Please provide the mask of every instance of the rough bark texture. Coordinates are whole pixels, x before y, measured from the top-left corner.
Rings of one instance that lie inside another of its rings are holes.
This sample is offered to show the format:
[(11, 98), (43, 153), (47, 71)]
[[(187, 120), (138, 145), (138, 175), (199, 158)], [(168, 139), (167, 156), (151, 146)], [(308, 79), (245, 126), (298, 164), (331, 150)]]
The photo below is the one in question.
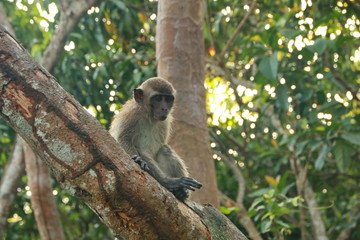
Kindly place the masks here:
[(24, 148), (25, 162), (28, 179), (28, 184), (30, 188), (31, 192), (31, 202), (37, 224), (41, 239), (44, 240), (58, 240), (65, 239), (63, 232), (62, 226), (59, 220), (60, 219), (59, 214), (52, 192), (51, 179), (48, 167), (38, 157), (26, 143)]
[[(32, 194), (31, 200), (35, 215), (39, 232), (42, 239), (55, 239), (59, 240), (64, 239), (63, 229), (61, 224), (57, 207), (52, 194), (51, 177), (47, 166), (35, 154), (31, 148), (27, 146), (26, 149), (27, 154), (25, 159), (28, 178)], [(74, 27), (79, 21), (82, 15), (99, 0), (84, 0), (74, 1), (60, 0), (60, 21), (48, 45), (40, 62), (40, 64), (50, 72), (52, 72), (57, 62), (66, 42), (66, 40)]]
[(313, 227), (315, 234), (317, 240), (328, 240), (324, 223), (322, 219), (318, 204), (317, 203), (315, 195), (311, 186), (309, 182), (306, 180), (303, 187), (304, 187), (304, 194), (305, 200), (308, 205), (308, 207), (313, 226)]
[(23, 146), (23, 141), (19, 138), (16, 143), (13, 152), (12, 156), (9, 161), (6, 168), (4, 173), (2, 176), (2, 180), (0, 183), (0, 239), (3, 239), (3, 234), (6, 223), (7, 218), (8, 218), (11, 207), (14, 200), (21, 177), (24, 175), (24, 171)]
[(87, 111), (59, 86), (53, 77), (30, 57), (23, 48), (0, 27), (0, 114), (23, 138), (48, 165), (52, 169), (57, 180), (72, 194), (81, 199), (98, 214), (99, 218), (113, 231), (115, 235), (127, 239), (230, 239), (247, 239), (227, 219), (211, 206), (199, 206), (192, 209), (175, 199), (172, 194), (162, 187), (148, 174), (140, 170), (136, 163), (132, 161), (103, 127)]
[(158, 4), (158, 10), (156, 36), (156, 55), (158, 63), (158, 75), (170, 81), (174, 86), (177, 92), (174, 113), (173, 135), (170, 144), (184, 160), (189, 168), (190, 175), (204, 184), (203, 188), (192, 195), (192, 199), (201, 203), (211, 203), (216, 206), (219, 206), (217, 195), (217, 186), (215, 176), (215, 169), (210, 147), (209, 142), (209, 135), (207, 125), (207, 117), (205, 101), (204, 74), (204, 50), (203, 27), (203, 13), (204, 1), (200, 0), (186, 0), (182, 1), (172, 0), (160, 0)]

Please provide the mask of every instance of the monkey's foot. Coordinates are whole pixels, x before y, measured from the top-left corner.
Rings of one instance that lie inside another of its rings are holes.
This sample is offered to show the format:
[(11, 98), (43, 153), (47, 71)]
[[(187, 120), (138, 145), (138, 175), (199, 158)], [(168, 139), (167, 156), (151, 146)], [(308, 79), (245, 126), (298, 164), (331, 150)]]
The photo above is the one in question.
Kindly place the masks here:
[(144, 171), (148, 171), (151, 169), (147, 166), (149, 165), (143, 160), (142, 160), (140, 156), (135, 155), (133, 156), (132, 157), (132, 158), (136, 163), (140, 165), (141, 169), (146, 170)]
[(173, 190), (172, 192), (175, 197), (181, 201), (182, 201), (186, 200), (189, 196), (189, 192), (188, 190), (183, 188), (178, 188), (180, 189)]

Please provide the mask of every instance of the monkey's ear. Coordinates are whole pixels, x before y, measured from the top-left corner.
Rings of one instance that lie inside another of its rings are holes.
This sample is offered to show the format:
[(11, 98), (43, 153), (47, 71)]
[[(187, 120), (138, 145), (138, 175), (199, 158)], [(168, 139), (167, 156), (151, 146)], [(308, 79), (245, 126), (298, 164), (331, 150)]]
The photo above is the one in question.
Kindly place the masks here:
[(135, 88), (133, 93), (135, 101), (139, 103), (143, 101), (144, 95), (143, 90), (139, 88)]

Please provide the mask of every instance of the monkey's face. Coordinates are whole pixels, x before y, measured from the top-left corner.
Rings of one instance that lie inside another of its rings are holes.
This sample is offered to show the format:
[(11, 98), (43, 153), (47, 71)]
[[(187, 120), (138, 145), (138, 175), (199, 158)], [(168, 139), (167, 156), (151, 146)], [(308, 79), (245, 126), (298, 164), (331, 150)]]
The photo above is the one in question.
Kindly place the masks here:
[(154, 119), (156, 120), (165, 121), (168, 116), (168, 115), (170, 112), (173, 105), (174, 100), (174, 96), (170, 94), (156, 94), (150, 98), (150, 104), (152, 111)]

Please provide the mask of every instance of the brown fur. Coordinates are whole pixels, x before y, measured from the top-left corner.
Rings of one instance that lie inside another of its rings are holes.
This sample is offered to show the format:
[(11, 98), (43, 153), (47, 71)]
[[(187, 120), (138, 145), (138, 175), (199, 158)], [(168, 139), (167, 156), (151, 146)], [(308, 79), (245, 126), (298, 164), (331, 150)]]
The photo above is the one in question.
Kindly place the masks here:
[[(125, 103), (113, 120), (109, 132), (129, 155), (131, 157), (135, 155), (140, 157), (142, 162), (146, 163), (148, 167), (146, 170), (161, 184), (171, 191), (175, 196), (181, 200), (186, 199), (189, 195), (187, 189), (201, 188), (201, 184), (192, 179), (187, 177), (189, 175), (183, 160), (167, 145), (170, 131), (172, 118), (170, 113), (164, 121), (156, 120), (153, 116), (154, 106), (151, 106), (150, 100), (153, 95), (160, 94), (174, 95), (174, 89), (171, 84), (162, 78), (157, 77), (146, 80), (139, 88), (143, 90), (143, 100), (138, 102), (132, 99)], [(171, 111), (172, 104), (169, 107)]]
[[(120, 111), (115, 117), (110, 128), (110, 134), (119, 142), (122, 147), (130, 156), (144, 154), (152, 158), (157, 160), (159, 149), (168, 144), (168, 139), (171, 129), (171, 124), (172, 120), (171, 113), (167, 119), (163, 121), (153, 120), (148, 104), (150, 97), (157, 93), (173, 94), (175, 92), (171, 84), (162, 78), (156, 77), (147, 80), (142, 84), (141, 84), (139, 88), (144, 90), (144, 96), (145, 100), (143, 104), (139, 104), (133, 99), (126, 102), (123, 106)], [(188, 176), (188, 173), (183, 162), (178, 166), (183, 176)], [(178, 173), (170, 175), (180, 175)], [(183, 161), (177, 156), (181, 162)], [(168, 166), (162, 168), (169, 168)]]

